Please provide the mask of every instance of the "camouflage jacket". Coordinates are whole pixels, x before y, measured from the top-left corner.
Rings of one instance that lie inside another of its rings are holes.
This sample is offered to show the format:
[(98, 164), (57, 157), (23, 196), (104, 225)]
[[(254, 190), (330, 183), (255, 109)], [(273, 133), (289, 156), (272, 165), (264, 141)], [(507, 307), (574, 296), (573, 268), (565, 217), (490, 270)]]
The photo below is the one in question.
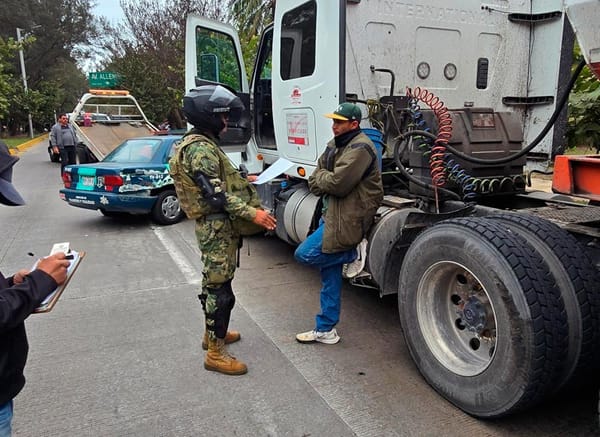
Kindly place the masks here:
[[(215, 141), (203, 135), (192, 134), (188, 133), (184, 137), (175, 155), (171, 158), (170, 169), (176, 188), (181, 207), (189, 218), (197, 219), (213, 214), (226, 212), (233, 221), (237, 218), (247, 221), (252, 221), (256, 215), (256, 208), (259, 204), (250, 200), (258, 199), (254, 189), (232, 164), (229, 159), (219, 148)], [(224, 211), (217, 211), (204, 200), (200, 187), (195, 182), (192, 176), (198, 172), (202, 172), (214, 187), (215, 192), (224, 192), (226, 200)]]

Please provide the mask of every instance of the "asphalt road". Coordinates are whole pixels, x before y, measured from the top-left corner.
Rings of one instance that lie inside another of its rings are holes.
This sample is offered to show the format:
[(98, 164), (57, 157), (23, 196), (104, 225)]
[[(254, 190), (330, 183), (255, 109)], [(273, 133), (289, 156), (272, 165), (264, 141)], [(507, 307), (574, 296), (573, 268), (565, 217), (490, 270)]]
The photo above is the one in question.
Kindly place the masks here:
[(29, 203), (23, 207), (0, 207), (0, 268), (6, 275), (34, 263), (28, 252), (44, 256), (55, 242), (69, 241), (72, 248), (88, 253), (55, 309), (48, 314), (32, 315), (27, 322), (30, 344), (26, 387), (15, 400), (14, 436), (451, 436), (581, 436), (598, 434), (597, 393), (580, 393), (556, 399), (520, 415), (494, 421), (480, 421), (465, 414), (440, 397), (420, 376), (405, 346), (394, 297), (379, 298), (373, 291), (344, 285), (341, 321), (337, 329), (343, 340), (336, 345), (302, 345), (293, 340), (296, 332), (312, 329), (318, 305), (319, 273), (294, 263), (292, 247), (272, 237), (247, 239), (233, 286), (237, 296), (231, 327), (242, 331), (242, 340), (230, 350), (249, 365), (249, 374), (235, 378), (203, 370), (200, 344), (203, 319), (197, 296), (201, 268), (191, 221), (160, 228), (142, 217), (119, 220), (104, 218), (100, 213), (71, 207), (59, 199), (59, 164), (49, 163), (43, 143), (24, 152), (15, 168), (14, 182)]

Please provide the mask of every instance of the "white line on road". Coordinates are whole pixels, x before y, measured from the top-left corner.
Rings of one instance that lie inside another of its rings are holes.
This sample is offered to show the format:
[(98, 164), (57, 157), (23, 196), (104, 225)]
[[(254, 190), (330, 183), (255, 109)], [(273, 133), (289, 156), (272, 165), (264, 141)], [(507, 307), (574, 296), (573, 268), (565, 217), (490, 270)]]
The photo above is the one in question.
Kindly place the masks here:
[(198, 268), (191, 264), (188, 259), (178, 247), (172, 239), (168, 236), (163, 228), (153, 227), (152, 230), (163, 245), (185, 278), (188, 283), (196, 285), (201, 283), (201, 275)]

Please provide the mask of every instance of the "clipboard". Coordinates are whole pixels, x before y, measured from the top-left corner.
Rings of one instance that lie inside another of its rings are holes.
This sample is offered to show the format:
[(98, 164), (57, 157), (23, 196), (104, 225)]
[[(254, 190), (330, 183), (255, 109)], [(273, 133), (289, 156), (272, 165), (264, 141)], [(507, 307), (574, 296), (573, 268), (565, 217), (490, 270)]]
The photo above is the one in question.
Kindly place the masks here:
[(84, 251), (78, 252), (71, 249), (67, 255), (74, 255), (67, 270), (67, 277), (64, 283), (59, 286), (47, 296), (33, 312), (34, 314), (39, 313), (46, 313), (52, 310), (77, 269), (82, 260), (86, 254)]

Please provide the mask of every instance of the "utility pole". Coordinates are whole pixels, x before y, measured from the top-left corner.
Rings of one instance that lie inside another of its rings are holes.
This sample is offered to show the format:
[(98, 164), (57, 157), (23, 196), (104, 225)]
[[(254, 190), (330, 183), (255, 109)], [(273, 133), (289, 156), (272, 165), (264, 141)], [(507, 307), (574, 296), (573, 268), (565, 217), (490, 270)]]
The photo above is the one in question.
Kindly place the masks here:
[[(23, 29), (16, 27), (17, 37), (17, 41), (19, 44), (19, 52), (20, 64), (23, 82), (24, 90), (27, 95), (28, 93), (28, 89), (26, 75), (23, 50), (21, 43), (22, 41), (21, 32)], [(31, 114), (32, 113), (28, 112), (28, 123), (29, 127), (30, 139), (34, 137)]]

